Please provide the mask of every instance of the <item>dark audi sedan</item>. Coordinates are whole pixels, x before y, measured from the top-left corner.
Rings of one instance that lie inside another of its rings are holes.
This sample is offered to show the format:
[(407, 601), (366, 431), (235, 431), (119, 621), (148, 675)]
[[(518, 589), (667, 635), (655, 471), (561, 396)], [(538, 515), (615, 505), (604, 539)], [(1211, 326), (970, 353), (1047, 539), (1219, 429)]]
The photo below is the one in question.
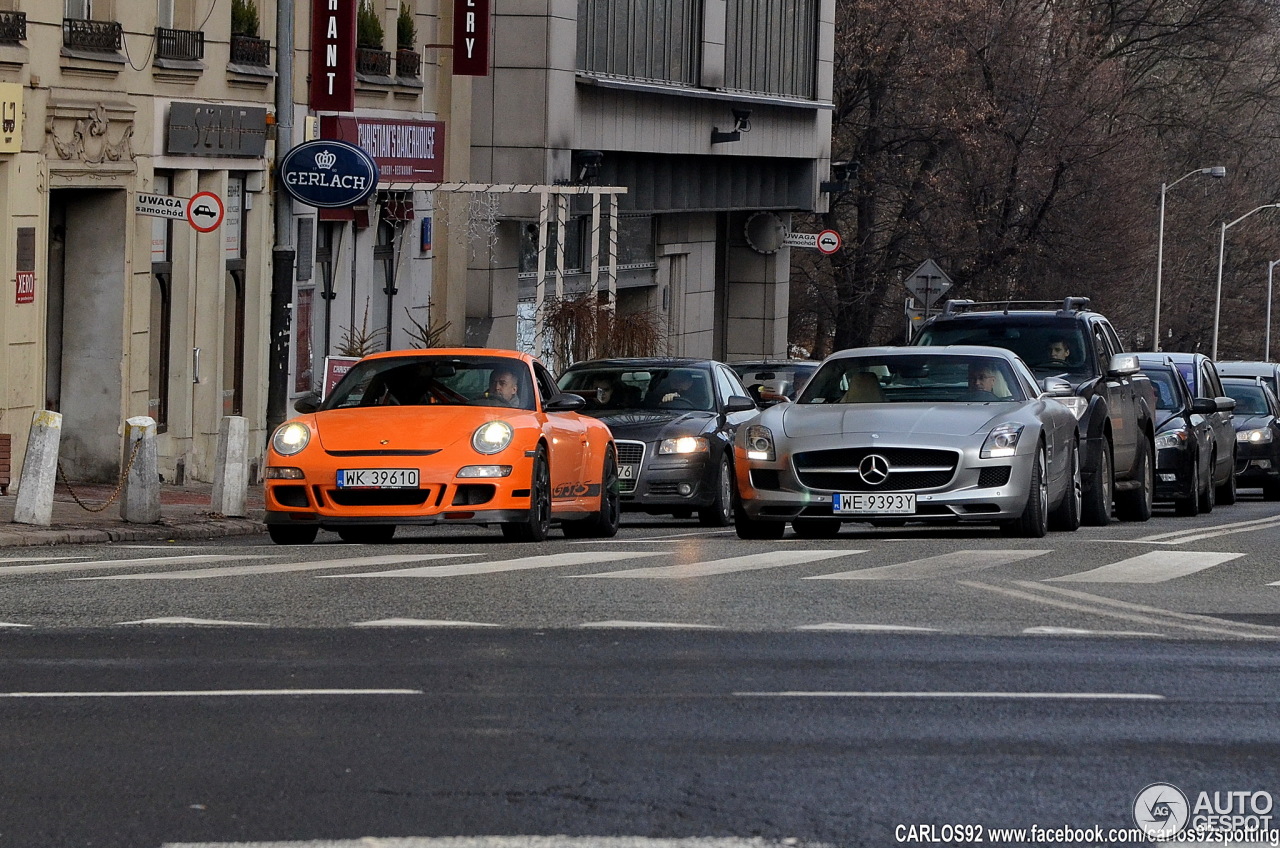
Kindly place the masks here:
[(588, 403), (582, 412), (607, 423), (616, 440), (623, 509), (690, 518), (695, 512), (703, 526), (726, 526), (732, 522), (735, 495), (732, 445), (736, 428), (757, 413), (757, 407), (735, 373), (724, 364), (713, 360), (669, 358), (602, 359), (577, 363), (563, 373), (557, 383), (561, 391), (582, 395)]
[(1237, 448), (1236, 471), (1237, 484), (1242, 487), (1262, 487), (1264, 499), (1269, 501), (1280, 500), (1280, 403), (1263, 378), (1236, 378), (1226, 377), (1221, 380), (1225, 393), (1236, 400), (1235, 418)]

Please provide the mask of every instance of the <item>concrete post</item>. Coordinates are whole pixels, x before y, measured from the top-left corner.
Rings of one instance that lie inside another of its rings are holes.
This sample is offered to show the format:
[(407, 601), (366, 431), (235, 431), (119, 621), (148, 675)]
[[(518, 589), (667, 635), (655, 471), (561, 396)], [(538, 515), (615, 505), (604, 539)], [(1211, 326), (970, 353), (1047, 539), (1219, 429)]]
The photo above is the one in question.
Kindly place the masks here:
[(17, 523), (44, 526), (51, 526), (52, 514), (62, 422), (62, 414), (44, 410), (34, 413), (19, 483), (13, 521)]
[[(147, 415), (127, 418), (124, 462), (128, 463), (131, 456), (133, 460), (130, 466), (121, 499), (120, 514), (123, 520), (130, 523), (158, 523), (161, 517), (160, 507), (156, 436), (157, 430), (155, 421)], [(135, 456), (134, 450), (135, 442), (138, 446)]]
[(225, 416), (220, 421), (212, 491), (211, 511), (227, 516), (246, 516), (248, 476), (248, 423), (246, 418), (238, 416)]

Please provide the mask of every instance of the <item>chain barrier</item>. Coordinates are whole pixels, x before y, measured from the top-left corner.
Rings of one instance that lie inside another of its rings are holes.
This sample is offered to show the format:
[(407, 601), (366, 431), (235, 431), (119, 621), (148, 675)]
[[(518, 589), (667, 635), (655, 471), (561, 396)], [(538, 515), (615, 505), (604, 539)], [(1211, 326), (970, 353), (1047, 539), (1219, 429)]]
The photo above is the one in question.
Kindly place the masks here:
[(60, 460), (57, 465), (58, 474), (76, 504), (86, 511), (95, 513), (104, 511), (117, 499), (125, 483), (142, 444), (143, 439), (139, 439), (135, 442), (127, 463), (121, 473), (115, 489), (107, 500), (99, 506), (94, 507), (85, 504), (73, 489), (64, 472)]

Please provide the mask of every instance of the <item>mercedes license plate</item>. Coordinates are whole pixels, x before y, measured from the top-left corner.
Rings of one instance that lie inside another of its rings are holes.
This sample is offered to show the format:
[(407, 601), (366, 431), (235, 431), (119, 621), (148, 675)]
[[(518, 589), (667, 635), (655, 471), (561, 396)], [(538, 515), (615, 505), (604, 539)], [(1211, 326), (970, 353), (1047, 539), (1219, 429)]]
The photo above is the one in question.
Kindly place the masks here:
[(419, 469), (347, 469), (337, 471), (337, 488), (392, 488), (396, 489), (407, 488), (411, 489), (419, 487)]
[(840, 514), (914, 514), (916, 510), (916, 495), (911, 493), (877, 494), (847, 493), (838, 493), (833, 495), (833, 512)]

